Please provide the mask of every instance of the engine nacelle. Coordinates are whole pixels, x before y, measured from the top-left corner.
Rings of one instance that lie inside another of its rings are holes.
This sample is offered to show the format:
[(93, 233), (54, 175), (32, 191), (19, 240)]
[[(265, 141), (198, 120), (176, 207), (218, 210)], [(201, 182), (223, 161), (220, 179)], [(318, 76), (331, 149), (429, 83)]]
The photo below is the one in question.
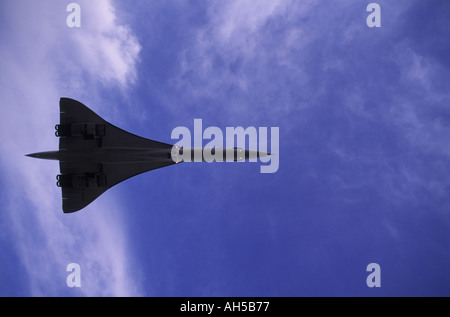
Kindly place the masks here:
[(97, 187), (103, 187), (107, 186), (106, 174), (102, 173), (85, 173), (83, 174), (60, 174), (56, 176), (57, 181), (56, 185), (59, 187), (77, 188), (78, 189)]
[(104, 124), (86, 123), (74, 123), (70, 124), (57, 124), (55, 127), (55, 135), (58, 137), (83, 137), (84, 140), (95, 140), (100, 148), (102, 145), (102, 138), (105, 134), (106, 129)]

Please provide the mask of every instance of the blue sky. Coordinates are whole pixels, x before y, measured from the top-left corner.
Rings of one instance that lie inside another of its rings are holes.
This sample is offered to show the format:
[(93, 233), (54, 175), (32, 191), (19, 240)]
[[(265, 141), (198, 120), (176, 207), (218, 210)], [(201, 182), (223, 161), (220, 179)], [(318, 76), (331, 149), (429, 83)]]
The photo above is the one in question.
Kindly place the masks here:
[[(2, 1), (0, 11), (0, 99), (1, 103), (0, 218), (0, 296), (446, 296), (450, 295), (450, 198), (449, 61), (450, 2), (442, 0), (375, 1), (381, 6), (381, 28), (369, 28), (366, 24), (368, 1), (200, 1), (80, 1), (82, 24), (80, 28), (66, 27), (68, 1), (21, 1)], [(143, 174), (112, 188), (85, 209), (75, 214), (62, 214), (60, 190), (54, 184), (59, 170), (56, 162), (29, 159), (25, 154), (58, 148), (53, 126), (59, 121), (59, 97), (70, 97), (83, 102), (106, 120), (132, 133), (171, 144), (170, 133), (177, 125), (193, 129), (194, 118), (202, 118), (204, 127), (280, 127), (279, 170), (272, 174), (260, 174), (260, 163), (195, 163), (173, 166)], [(73, 262), (80, 264), (82, 287), (73, 289), (66, 286), (66, 265)], [(378, 263), (381, 268), (381, 288), (371, 288), (366, 285), (368, 263)]]

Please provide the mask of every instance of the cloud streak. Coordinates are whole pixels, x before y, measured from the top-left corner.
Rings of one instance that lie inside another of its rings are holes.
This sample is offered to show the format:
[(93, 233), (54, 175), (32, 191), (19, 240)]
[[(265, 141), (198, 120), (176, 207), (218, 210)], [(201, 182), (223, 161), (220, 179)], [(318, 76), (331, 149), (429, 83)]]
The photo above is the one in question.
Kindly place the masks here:
[[(448, 161), (448, 132), (445, 106), (449, 99), (446, 61), (442, 54), (446, 48), (440, 37), (427, 35), (415, 29), (413, 21), (420, 18), (420, 2), (382, 3), (384, 24), (379, 30), (366, 27), (366, 5), (353, 0), (325, 5), (313, 1), (299, 2), (281, 1), (261, 2), (229, 1), (215, 2), (207, 9), (207, 22), (186, 45), (179, 55), (179, 67), (172, 80), (178, 93), (193, 103), (206, 105), (200, 111), (190, 106), (187, 111), (196, 111), (207, 114), (219, 111), (235, 122), (254, 119), (279, 124), (282, 134), (288, 135), (294, 131), (306, 132), (289, 141), (304, 148), (308, 146), (308, 138), (319, 144), (303, 154), (305, 159), (324, 152), (336, 168), (327, 170), (326, 175), (319, 171), (320, 177), (329, 181), (350, 195), (355, 188), (371, 189), (379, 194), (382, 199), (395, 205), (403, 205), (420, 192), (437, 199), (442, 199), (450, 180), (441, 174), (442, 167), (438, 160)], [(428, 25), (429, 34), (442, 34), (445, 19), (438, 14), (435, 22)], [(443, 8), (433, 8), (432, 13), (443, 12)], [(432, 161), (423, 160), (423, 155), (431, 155)], [(176, 106), (174, 112), (184, 111)]]
[[(8, 232), (6, 244), (12, 245), (9, 252), (18, 256), (26, 272), (15, 272), (27, 276), (29, 296), (127, 296), (141, 294), (142, 289), (135, 273), (136, 265), (129, 251), (126, 223), (122, 216), (125, 210), (116, 199), (100, 200), (79, 214), (63, 215), (61, 207), (61, 193), (55, 185), (55, 176), (60, 171), (57, 162), (31, 160), (23, 155), (36, 151), (55, 149), (59, 145), (52, 132), (54, 124), (59, 120), (58, 103), (62, 93), (77, 95), (96, 95), (98, 85), (89, 85), (98, 82), (108, 87), (119, 87), (124, 91), (134, 82), (140, 49), (140, 45), (129, 28), (118, 22), (111, 1), (105, 0), (93, 3), (86, 1), (78, 1), (83, 11), (83, 24), (79, 30), (69, 28), (64, 24), (67, 13), (64, 6), (58, 1), (43, 1), (31, 4), (25, 1), (10, 2), (2, 5), (2, 10), (9, 13), (6, 23), (11, 31), (8, 36), (2, 39), (1, 65), (3, 70), (0, 76), (1, 114), (1, 132), (5, 137), (1, 144), (2, 155), (1, 164), (2, 174), (7, 185), (4, 189), (6, 199), (1, 206), (4, 218), (8, 222), (2, 226)], [(81, 265), (82, 288), (70, 290), (66, 285), (66, 267), (71, 261)]]

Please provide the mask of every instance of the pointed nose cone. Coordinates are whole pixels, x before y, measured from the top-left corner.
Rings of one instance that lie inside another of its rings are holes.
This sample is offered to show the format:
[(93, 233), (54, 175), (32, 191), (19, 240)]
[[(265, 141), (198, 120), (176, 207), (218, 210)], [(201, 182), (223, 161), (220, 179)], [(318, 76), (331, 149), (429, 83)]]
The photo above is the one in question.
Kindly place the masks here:
[(258, 151), (258, 157), (263, 157), (273, 155), (270, 153), (268, 153), (260, 151), (259, 153)]
[(260, 151), (250, 150), (246, 150), (246, 158), (249, 159), (256, 159), (262, 157), (268, 156), (272, 154)]

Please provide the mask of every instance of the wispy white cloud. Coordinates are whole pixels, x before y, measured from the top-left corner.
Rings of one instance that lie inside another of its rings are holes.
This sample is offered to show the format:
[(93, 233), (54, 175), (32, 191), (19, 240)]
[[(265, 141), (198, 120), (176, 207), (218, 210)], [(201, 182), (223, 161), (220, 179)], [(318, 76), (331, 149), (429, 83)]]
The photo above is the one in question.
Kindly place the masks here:
[[(346, 129), (342, 129), (327, 140), (327, 147), (335, 156), (339, 163), (346, 167), (329, 176), (336, 181), (338, 187), (344, 190), (359, 187), (373, 188), (384, 200), (397, 206), (408, 204), (413, 205), (424, 202), (428, 199), (444, 199), (450, 183), (450, 178), (443, 167), (450, 158), (448, 115), (446, 107), (450, 100), (450, 95), (446, 88), (448, 68), (442, 59), (435, 58), (421, 47), (417, 47), (413, 39), (405, 38), (396, 43), (387, 51), (385, 60), (379, 60), (379, 69), (388, 70), (379, 74), (373, 65), (373, 79), (369, 76), (359, 83), (354, 84), (346, 90), (342, 100), (336, 100), (341, 106), (336, 112), (342, 119)], [(365, 142), (353, 143), (358, 139), (357, 132), (365, 136)]]
[[(208, 23), (195, 34), (193, 38), (179, 55), (179, 67), (172, 82), (179, 92), (186, 94), (188, 98), (198, 99), (206, 97), (226, 101), (227, 105), (226, 112), (236, 112), (242, 115), (242, 109), (253, 111), (254, 115), (263, 108), (267, 110), (273, 109), (274, 105), (265, 105), (258, 100), (258, 104), (247, 104), (242, 108), (242, 100), (238, 96), (246, 98), (260, 94), (262, 90), (271, 86), (271, 82), (277, 74), (284, 73), (282, 67), (293, 66), (298, 70), (302, 70), (284, 55), (295, 36), (294, 31), (288, 27), (282, 32), (289, 32), (292, 36), (268, 39), (266, 34), (271, 33), (278, 23), (286, 23), (294, 14), (290, 8), (295, 7), (295, 11), (307, 10), (310, 4), (306, 2), (300, 6), (292, 6), (292, 1), (260, 1), (256, 2), (234, 1), (221, 2), (217, 0), (208, 9)], [(237, 92), (230, 95), (230, 90)]]
[(108, 84), (119, 84), (122, 88), (134, 82), (136, 78), (136, 66), (138, 61), (141, 48), (139, 42), (133, 34), (128, 26), (117, 23), (115, 10), (110, 1), (80, 2), (80, 4), (83, 9), (83, 27), (74, 31), (71, 35), (73, 42), (73, 51), (76, 56), (76, 60), (82, 68), (92, 76), (97, 77)]
[(404, 88), (392, 96), (392, 100), (387, 119), (402, 130), (410, 145), (425, 153), (443, 155), (448, 158), (450, 157), (449, 136), (449, 129), (447, 123), (448, 112), (445, 107), (450, 101), (450, 94), (445, 87), (448, 80), (446, 75), (448, 68), (439, 60), (418, 53), (411, 41), (402, 41), (395, 46), (392, 58), (394, 59), (399, 70), (398, 81)]
[[(244, 1), (215, 1), (208, 7), (206, 24), (192, 36), (178, 56), (178, 67), (174, 73), (171, 83), (175, 88), (178, 95), (195, 104), (206, 104), (201, 113), (216, 111), (218, 107), (227, 114), (227, 118), (250, 120), (264, 118), (284, 122), (284, 128), (288, 130), (296, 126), (288, 119), (293, 111), (308, 108), (317, 104), (318, 97), (326, 95), (327, 91), (319, 74), (326, 78), (329, 70), (344, 72), (349, 65), (331, 51), (337, 47), (351, 45), (353, 39), (361, 33), (357, 19), (348, 21), (355, 5), (354, 1), (346, 1), (334, 4), (328, 10), (316, 1), (284, 1)], [(182, 110), (178, 104), (172, 103), (175, 111)], [(330, 19), (335, 25), (335, 30), (329, 27)], [(342, 16), (333, 13), (343, 11)]]
[[(141, 286), (135, 274), (136, 265), (130, 252), (126, 223), (123, 218), (123, 208), (115, 198), (100, 199), (78, 214), (62, 214), (60, 190), (55, 186), (55, 175), (60, 172), (57, 162), (33, 160), (24, 156), (31, 152), (56, 149), (59, 144), (53, 133), (53, 128), (59, 119), (59, 99), (63, 94), (86, 95), (98, 95), (93, 82), (99, 82), (112, 89), (116, 87), (126, 90), (135, 78), (140, 46), (130, 29), (118, 22), (110, 0), (94, 1), (79, 1), (82, 11), (82, 28), (70, 30), (65, 24), (67, 13), (61, 1), (42, 1), (35, 3), (24, 1), (11, 2), (1, 8), (9, 14), (4, 26), (11, 30), (8, 36), (2, 39), (0, 86), (1, 109), (0, 128), (3, 138), (0, 145), (2, 153), (1, 163), (2, 177), (8, 185), (4, 190), (7, 200), (2, 202), (2, 213), (8, 223), (1, 226), (8, 231), (8, 239), (12, 248), (21, 260), (29, 283), (29, 294), (51, 296), (64, 295), (113, 296), (141, 295)], [(73, 261), (81, 265), (82, 288), (70, 290), (66, 285), (66, 266)]]

